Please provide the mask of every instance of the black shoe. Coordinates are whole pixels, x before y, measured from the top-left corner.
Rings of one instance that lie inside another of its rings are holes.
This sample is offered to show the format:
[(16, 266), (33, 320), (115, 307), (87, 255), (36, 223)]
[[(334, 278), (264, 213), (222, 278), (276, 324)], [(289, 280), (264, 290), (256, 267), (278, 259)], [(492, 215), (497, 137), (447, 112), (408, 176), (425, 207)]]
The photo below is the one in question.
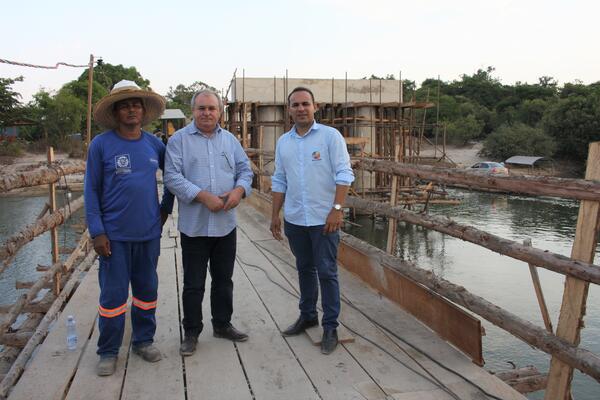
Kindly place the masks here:
[(197, 337), (193, 336), (185, 336), (183, 342), (181, 343), (180, 350), (180, 354), (185, 357), (187, 356), (191, 356), (196, 351), (197, 341)]
[(213, 327), (213, 335), (214, 337), (227, 339), (236, 342), (242, 342), (248, 340), (248, 335), (239, 331), (230, 324), (223, 328), (217, 328)]
[(296, 321), (295, 323), (290, 326), (285, 330), (282, 333), (283, 336), (292, 336), (297, 335), (303, 332), (308, 328), (318, 325), (318, 318), (307, 320), (301, 315)]
[(331, 329), (329, 330), (324, 330), (321, 343), (321, 353), (325, 354), (329, 354), (333, 352), (337, 346), (338, 342), (338, 338), (336, 329)]

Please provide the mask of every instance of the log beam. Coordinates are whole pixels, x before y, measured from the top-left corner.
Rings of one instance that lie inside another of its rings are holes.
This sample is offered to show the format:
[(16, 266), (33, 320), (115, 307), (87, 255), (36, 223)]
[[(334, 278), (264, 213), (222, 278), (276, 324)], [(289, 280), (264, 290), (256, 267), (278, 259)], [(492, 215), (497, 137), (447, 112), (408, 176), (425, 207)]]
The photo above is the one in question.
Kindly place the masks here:
[(0, 193), (7, 192), (14, 189), (58, 182), (63, 175), (68, 175), (76, 173), (80, 173), (85, 171), (85, 163), (81, 161), (71, 161), (59, 164), (55, 164), (51, 167), (46, 167), (41, 169), (19, 173), (5, 174), (0, 179)]
[[(0, 259), (3, 259), (14, 256), (21, 247), (28, 243), (36, 237), (55, 227), (59, 226), (75, 212), (83, 206), (84, 202), (83, 195), (70, 203), (70, 206), (66, 206), (54, 213), (47, 215), (26, 227), (18, 233), (8, 238), (0, 248)], [(7, 265), (0, 266), (0, 273), (2, 273)]]
[(351, 196), (346, 198), (345, 204), (350, 207), (371, 212), (400, 220), (453, 236), (489, 249), (500, 254), (506, 255), (525, 262), (534, 265), (585, 281), (600, 284), (600, 266), (566, 257), (558, 254), (524, 245), (515, 241), (509, 240), (469, 226), (459, 224), (448, 218), (444, 217), (423, 215), (405, 210), (400, 207), (390, 207), (388, 205)]
[(600, 201), (600, 182), (580, 179), (573, 179), (550, 177), (534, 177), (530, 176), (514, 177), (498, 177), (474, 174), (464, 170), (448, 168), (441, 168), (422, 165), (396, 163), (391, 161), (364, 158), (356, 161), (352, 167), (357, 168), (362, 168), (368, 171), (382, 172), (395, 175), (408, 176), (414, 179), (430, 181), (451, 185), (459, 185), (475, 189), (484, 188), (502, 191), (542, 196), (550, 196), (583, 200), (591, 200)]

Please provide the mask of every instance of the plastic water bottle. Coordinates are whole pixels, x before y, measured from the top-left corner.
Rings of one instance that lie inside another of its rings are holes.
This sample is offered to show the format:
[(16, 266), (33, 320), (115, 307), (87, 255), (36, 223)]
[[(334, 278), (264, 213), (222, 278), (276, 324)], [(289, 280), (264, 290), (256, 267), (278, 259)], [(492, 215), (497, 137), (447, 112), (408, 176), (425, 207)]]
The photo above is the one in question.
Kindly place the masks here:
[(76, 327), (76, 322), (73, 316), (69, 315), (67, 318), (67, 323), (66, 321), (67, 329), (67, 349), (73, 351), (71, 350), (76, 350), (77, 346), (78, 339)]

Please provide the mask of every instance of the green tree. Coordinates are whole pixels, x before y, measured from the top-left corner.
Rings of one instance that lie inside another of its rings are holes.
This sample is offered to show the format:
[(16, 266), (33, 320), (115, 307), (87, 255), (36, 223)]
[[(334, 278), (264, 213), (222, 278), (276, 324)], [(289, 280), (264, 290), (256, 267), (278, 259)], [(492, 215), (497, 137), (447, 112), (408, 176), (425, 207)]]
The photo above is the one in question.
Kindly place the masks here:
[(502, 160), (515, 155), (522, 155), (552, 157), (556, 148), (556, 144), (551, 137), (543, 133), (542, 129), (533, 127), (518, 122), (511, 125), (507, 124), (503, 125), (493, 132), (485, 139), (482, 154), (493, 158)]
[(86, 104), (68, 89), (68, 88), (64, 88), (54, 95), (43, 90), (34, 95), (34, 99), (30, 105), (32, 111), (40, 125), (29, 130), (28, 134), (30, 139), (34, 140), (43, 138), (47, 140), (50, 145), (60, 147), (67, 143), (67, 137), (71, 134), (81, 132), (86, 115)]
[(21, 95), (13, 90), (11, 87), (14, 83), (23, 81), (23, 77), (21, 76), (13, 79), (9, 78), (0, 78), (0, 127), (4, 127), (9, 125), (13, 121), (20, 118), (22, 115), (22, 109), (20, 99)]
[(516, 117), (518, 121), (526, 124), (530, 126), (537, 126), (541, 121), (546, 111), (554, 101), (553, 99), (547, 100), (540, 98), (535, 98), (537, 99), (526, 100), (522, 102), (516, 111)]
[(475, 118), (473, 114), (460, 118), (450, 122), (447, 125), (447, 141), (450, 143), (460, 145), (465, 145), (470, 141), (479, 136), (483, 127), (483, 123)]
[(507, 94), (506, 88), (502, 85), (498, 79), (493, 77), (492, 74), (494, 67), (489, 66), (486, 70), (478, 69), (476, 73), (472, 75), (462, 75), (461, 80), (452, 82), (448, 87), (448, 94), (453, 95), (461, 95), (489, 109), (493, 109), (500, 100), (504, 98)]
[(600, 93), (596, 93), (591, 89), (587, 88), (588, 96), (582, 96), (573, 94), (559, 100), (549, 108), (543, 118), (542, 124), (544, 131), (553, 137), (556, 141), (558, 145), (558, 155), (578, 161), (583, 164), (587, 158), (589, 142), (600, 140)]
[(179, 83), (175, 88), (171, 87), (170, 86), (169, 91), (165, 96), (167, 100), (167, 108), (172, 108), (181, 109), (187, 117), (191, 117), (191, 100), (194, 94), (199, 91), (208, 89), (216, 92), (215, 88), (201, 81), (197, 81), (188, 86)]

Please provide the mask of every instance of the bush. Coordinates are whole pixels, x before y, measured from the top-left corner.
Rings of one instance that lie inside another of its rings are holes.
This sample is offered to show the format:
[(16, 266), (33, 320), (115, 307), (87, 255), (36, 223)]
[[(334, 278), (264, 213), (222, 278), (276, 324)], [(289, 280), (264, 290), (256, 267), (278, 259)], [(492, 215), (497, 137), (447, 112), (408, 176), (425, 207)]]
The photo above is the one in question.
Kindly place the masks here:
[(528, 126), (522, 123), (516, 123), (511, 125), (503, 125), (486, 138), (481, 153), (492, 158), (503, 160), (515, 155), (536, 156), (551, 157), (554, 153), (556, 149), (556, 143), (551, 137), (543, 133), (541, 129)]
[(448, 143), (460, 145), (466, 145), (471, 140), (477, 138), (480, 134), (484, 124), (478, 120), (472, 115), (468, 115), (467, 117), (460, 118), (447, 124), (447, 139)]
[(23, 154), (23, 145), (20, 141), (16, 140), (12, 141), (4, 140), (0, 142), (0, 156), (4, 156), (17, 157)]

